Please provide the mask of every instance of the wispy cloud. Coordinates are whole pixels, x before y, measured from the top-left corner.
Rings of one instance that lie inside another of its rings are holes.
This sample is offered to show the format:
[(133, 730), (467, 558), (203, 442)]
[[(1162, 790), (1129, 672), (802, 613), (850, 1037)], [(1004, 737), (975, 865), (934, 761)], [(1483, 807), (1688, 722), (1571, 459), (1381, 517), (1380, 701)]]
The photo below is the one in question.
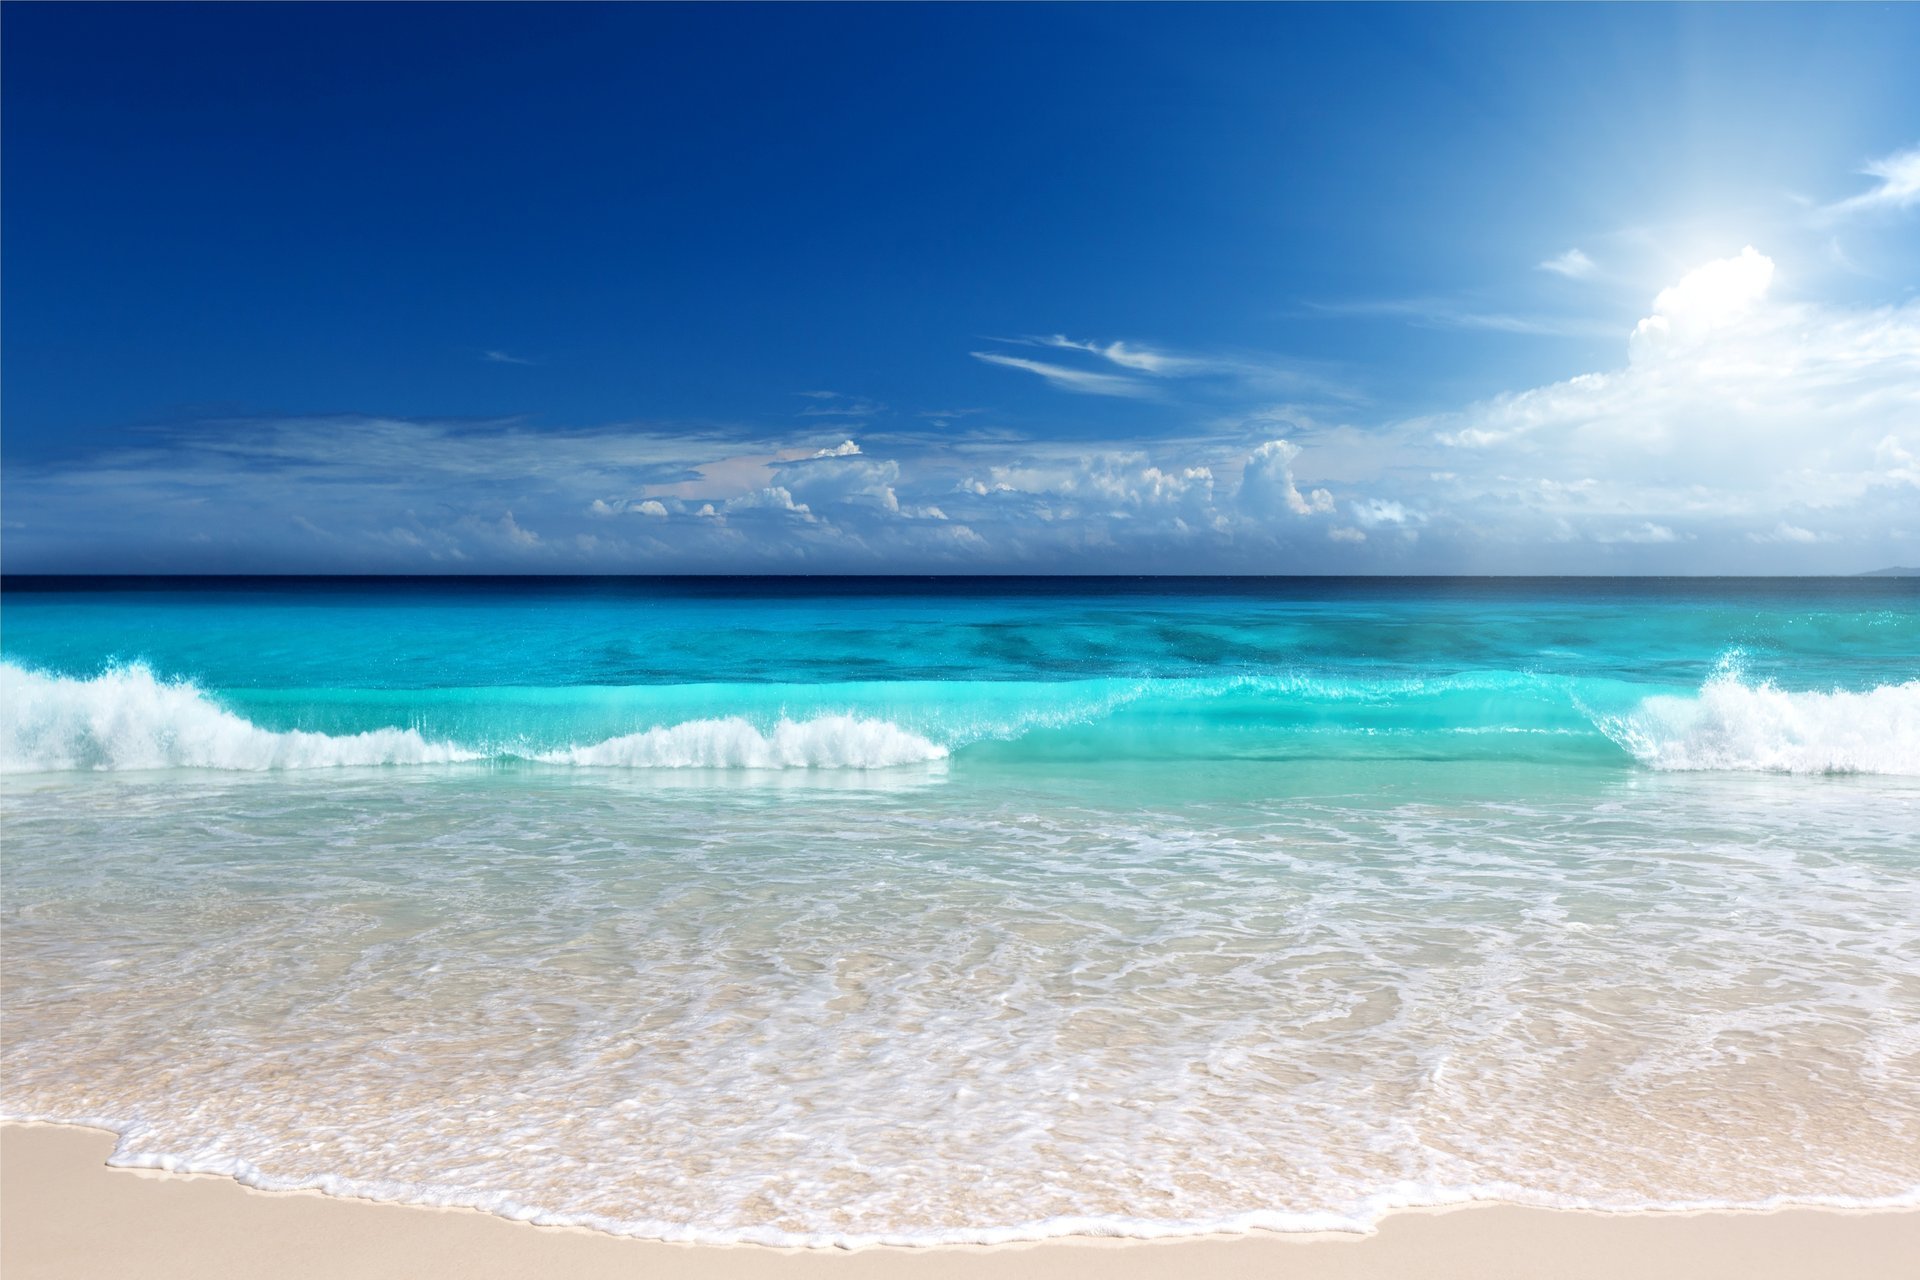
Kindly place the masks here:
[(843, 396), (833, 392), (805, 391), (797, 394), (817, 402), (800, 410), (798, 416), (823, 417), (869, 417), (884, 412), (887, 406), (863, 397)]
[(515, 356), (500, 350), (488, 350), (483, 353), (482, 358), (485, 362), (503, 364), (523, 366), (531, 366), (537, 364), (535, 360)]
[[(1135, 343), (1027, 339), (1023, 356), (983, 350), (974, 357), (1080, 394), (1152, 398), (1153, 414), (1085, 416), (1153, 418), (1153, 436), (1033, 434), (990, 418), (970, 429), (952, 425), (960, 410), (922, 411), (920, 426), (885, 433), (876, 418), (796, 417), (792, 400), (772, 423), (697, 427), (628, 422), (559, 431), (523, 421), (410, 420), (351, 416), (221, 420), (143, 428), (112, 447), (10, 463), (4, 473), (9, 571), (563, 570), (720, 572), (754, 570), (1269, 572), (1332, 570), (1576, 572), (1597, 570), (1838, 571), (1914, 559), (1920, 466), (1920, 301), (1867, 308), (1771, 298), (1773, 261), (1753, 248), (1675, 276), (1638, 326), (1614, 325), (1621, 358), (1595, 370), (1413, 419), (1365, 421), (1356, 407), (1283, 403), (1248, 412), (1254, 376), (1232, 358), (1176, 354)], [(1155, 356), (1206, 363), (1207, 374), (1158, 374), (1141, 362)], [(853, 395), (798, 392), (804, 407), (868, 403)], [(1376, 314), (1409, 315), (1414, 303), (1361, 304)]]
[(1323, 314), (1367, 318), (1399, 319), (1418, 326), (1486, 331), (1533, 336), (1570, 337), (1610, 336), (1614, 331), (1613, 327), (1582, 318), (1531, 315), (1479, 310), (1451, 300), (1430, 298), (1412, 298), (1307, 304), (1310, 309)]
[(1038, 345), (1090, 353), (1125, 369), (1157, 376), (1179, 376), (1206, 372), (1220, 367), (1219, 362), (1173, 355), (1145, 346), (1118, 341), (1102, 344), (1091, 341), (1079, 341), (1060, 334), (1032, 340)]
[(1056, 380), (1056, 386), (1085, 393), (1150, 397), (1173, 402), (1172, 387), (1183, 385), (1182, 398), (1197, 398), (1218, 402), (1222, 399), (1288, 392), (1350, 402), (1365, 398), (1335, 381), (1325, 369), (1289, 359), (1249, 352), (1203, 353), (1178, 352), (1133, 340), (1084, 340), (1057, 333), (1049, 336), (997, 337), (988, 340), (1015, 347), (1043, 347), (1097, 360), (1127, 372), (1115, 374), (1011, 356), (976, 352), (976, 358), (1032, 371)]
[(1572, 279), (1584, 279), (1593, 276), (1598, 270), (1597, 264), (1579, 248), (1573, 247), (1561, 254), (1537, 263), (1537, 269)]
[(961, 408), (948, 410), (925, 410), (918, 412), (916, 416), (931, 423), (936, 427), (944, 428), (961, 419), (987, 412), (982, 408)]
[(1151, 388), (1133, 377), (1092, 372), (1055, 364), (995, 353), (974, 351), (970, 353), (974, 358), (987, 363), (1033, 373), (1059, 389), (1082, 394), (1136, 398), (1151, 395)]
[(1827, 206), (1821, 212), (1824, 218), (1831, 219), (1879, 209), (1905, 209), (1920, 203), (1920, 145), (1868, 162), (1861, 173), (1879, 179), (1879, 185), (1870, 190)]

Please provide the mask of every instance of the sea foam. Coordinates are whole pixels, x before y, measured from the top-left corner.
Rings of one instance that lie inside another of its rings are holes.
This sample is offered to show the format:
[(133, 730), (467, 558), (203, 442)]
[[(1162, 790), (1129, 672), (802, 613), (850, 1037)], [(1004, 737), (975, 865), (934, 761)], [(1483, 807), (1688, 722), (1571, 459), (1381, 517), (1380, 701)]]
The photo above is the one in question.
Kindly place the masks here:
[(590, 745), (537, 754), (536, 759), (556, 764), (644, 768), (780, 769), (795, 768), (878, 768), (938, 760), (948, 755), (947, 748), (885, 720), (841, 714), (818, 716), (801, 722), (782, 718), (765, 733), (740, 716), (697, 720), (625, 735)]
[(1787, 691), (1769, 682), (1747, 683), (1736, 668), (1727, 666), (1706, 682), (1695, 697), (1652, 696), (1628, 714), (1596, 718), (1598, 727), (1644, 766), (1663, 771), (1744, 771), (1804, 774), (1850, 774), (1920, 775), (1920, 680), (1878, 686), (1866, 692)]
[(384, 727), (353, 734), (269, 730), (227, 709), (191, 681), (163, 681), (144, 665), (118, 666), (89, 679), (52, 675), (0, 662), (0, 773), (108, 772), (176, 768), (245, 771), (435, 764), (518, 758), (563, 765), (643, 769), (871, 769), (938, 760), (947, 756), (947, 748), (883, 719), (828, 713), (797, 721), (783, 717), (764, 731), (742, 717), (697, 719), (560, 749), (484, 748), (425, 737), (416, 728)]
[[(1496, 672), (1417, 680), (1328, 680), (1304, 675), (1048, 683), (926, 682), (883, 692), (865, 685), (796, 686), (632, 687), (564, 691), (572, 700), (553, 700), (550, 690), (479, 690), (464, 717), (450, 718), (431, 692), (382, 692), (332, 732), (264, 727), (192, 681), (164, 679), (138, 663), (82, 679), (0, 663), (0, 773), (191, 769), (261, 771), (517, 760), (564, 767), (645, 770), (873, 770), (936, 762), (967, 748), (1102, 760), (1285, 752), (1456, 751), (1463, 737), (1567, 738), (1575, 751), (1614, 744), (1641, 766), (1657, 770), (1920, 775), (1920, 679), (1861, 691), (1793, 691), (1750, 681), (1729, 661), (1694, 694), (1637, 697), (1633, 686)], [(287, 709), (353, 707), (354, 691), (292, 691), (303, 695)], [(247, 703), (277, 704), (253, 690)]]
[(0, 662), (0, 772), (28, 773), (186, 768), (253, 771), (325, 767), (456, 762), (477, 758), (477, 754), (449, 743), (430, 741), (412, 729), (385, 728), (349, 735), (266, 730), (219, 706), (192, 682), (162, 682), (145, 665), (120, 666), (88, 679), (51, 675)]

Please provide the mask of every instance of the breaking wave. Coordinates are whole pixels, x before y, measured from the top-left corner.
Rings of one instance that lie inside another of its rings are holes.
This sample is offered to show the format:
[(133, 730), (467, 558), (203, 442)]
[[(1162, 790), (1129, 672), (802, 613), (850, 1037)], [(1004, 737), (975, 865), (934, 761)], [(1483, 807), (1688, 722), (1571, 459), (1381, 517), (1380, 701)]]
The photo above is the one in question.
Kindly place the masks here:
[(1279, 761), (1320, 758), (1529, 759), (1618, 766), (1629, 760), (1654, 770), (1920, 775), (1920, 679), (1858, 692), (1792, 691), (1746, 680), (1731, 660), (1694, 692), (1647, 695), (1645, 686), (1604, 679), (1494, 670), (1416, 679), (1275, 675), (1198, 679), (1105, 679), (1053, 682), (944, 681), (821, 685), (702, 685), (426, 690), (244, 690), (222, 696), (131, 664), (86, 679), (0, 665), (0, 773), (196, 769), (248, 771), (520, 761), (568, 767), (667, 770), (873, 770), (940, 761), (963, 749), (985, 761), (1211, 758)]
[(87, 679), (50, 675), (0, 663), (0, 772), (23, 773), (189, 768), (256, 771), (344, 766), (440, 763), (477, 759), (479, 754), (445, 742), (432, 742), (412, 729), (382, 728), (349, 735), (266, 730), (216, 704), (191, 682), (161, 682), (145, 665), (119, 667)]
[(453, 763), (494, 758), (519, 758), (581, 766), (744, 769), (833, 768), (870, 769), (943, 759), (947, 749), (884, 720), (845, 715), (822, 715), (797, 722), (783, 717), (763, 732), (741, 717), (699, 719), (557, 750), (520, 748), (482, 749), (427, 737), (414, 728), (386, 727), (350, 734), (268, 730), (224, 708), (191, 682), (164, 682), (141, 664), (117, 668), (88, 679), (49, 675), (0, 663), (0, 773), (151, 770), (175, 768), (249, 771)]
[(1748, 684), (1735, 669), (1724, 667), (1694, 697), (1652, 696), (1627, 715), (1597, 717), (1598, 727), (1644, 766), (1662, 771), (1738, 771), (1807, 774), (1865, 774), (1920, 775), (1920, 680), (1879, 686), (1865, 692), (1814, 692), (1782, 690), (1770, 682)]
[(786, 769), (791, 768), (880, 768), (941, 759), (948, 754), (946, 748), (884, 720), (848, 715), (824, 715), (798, 722), (783, 718), (764, 733), (742, 717), (697, 720), (617, 737), (588, 746), (538, 753), (535, 758), (549, 763), (634, 768)]

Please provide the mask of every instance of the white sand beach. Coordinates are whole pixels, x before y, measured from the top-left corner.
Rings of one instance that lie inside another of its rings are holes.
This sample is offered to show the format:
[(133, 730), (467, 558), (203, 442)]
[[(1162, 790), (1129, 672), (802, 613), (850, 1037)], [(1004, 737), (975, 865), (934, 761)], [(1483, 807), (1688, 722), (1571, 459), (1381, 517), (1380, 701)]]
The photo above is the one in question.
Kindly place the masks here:
[(1876, 1280), (1911, 1276), (1920, 1250), (1920, 1211), (1861, 1212), (1805, 1209), (1734, 1213), (1598, 1214), (1491, 1205), (1395, 1214), (1373, 1236), (1264, 1234), (1150, 1242), (1084, 1239), (1009, 1246), (800, 1250), (667, 1244), (517, 1223), (477, 1212), (378, 1204), (307, 1193), (262, 1193), (223, 1178), (109, 1169), (112, 1135), (78, 1127), (10, 1124), (0, 1128), (0, 1268), (9, 1280), (202, 1280), (270, 1276), (286, 1280), (377, 1280), (442, 1276), (487, 1280), (647, 1276), (659, 1280), (972, 1280), (977, 1277), (1023, 1277), (1034, 1280), (1139, 1280), (1169, 1276), (1275, 1277), (1320, 1280), (1421, 1277), (1425, 1280), (1798, 1280), (1813, 1276)]

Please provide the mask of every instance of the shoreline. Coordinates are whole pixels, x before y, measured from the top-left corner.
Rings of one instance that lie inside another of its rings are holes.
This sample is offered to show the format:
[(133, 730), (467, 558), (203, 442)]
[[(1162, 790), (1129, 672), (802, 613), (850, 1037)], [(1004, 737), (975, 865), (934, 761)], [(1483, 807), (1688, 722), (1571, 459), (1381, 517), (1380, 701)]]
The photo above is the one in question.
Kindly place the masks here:
[(1904, 1275), (1920, 1251), (1920, 1209), (1781, 1209), (1618, 1213), (1482, 1204), (1393, 1212), (1373, 1234), (1260, 1232), (1147, 1239), (1076, 1237), (1008, 1244), (796, 1249), (757, 1245), (693, 1245), (615, 1236), (583, 1228), (534, 1226), (477, 1210), (384, 1203), (306, 1191), (262, 1192), (224, 1176), (109, 1168), (105, 1163), (116, 1139), (109, 1131), (70, 1125), (6, 1121), (0, 1134), (0, 1272), (40, 1280), (117, 1276), (205, 1280), (267, 1274), (283, 1277), (396, 1277), (446, 1273), (483, 1278), (632, 1276), (719, 1280), (854, 1280), (903, 1274), (935, 1280), (963, 1280), (1014, 1272), (1040, 1280), (1138, 1280), (1183, 1274), (1340, 1280), (1418, 1276), (1438, 1280), (1611, 1277), (1760, 1280), (1826, 1274), (1861, 1280)]

